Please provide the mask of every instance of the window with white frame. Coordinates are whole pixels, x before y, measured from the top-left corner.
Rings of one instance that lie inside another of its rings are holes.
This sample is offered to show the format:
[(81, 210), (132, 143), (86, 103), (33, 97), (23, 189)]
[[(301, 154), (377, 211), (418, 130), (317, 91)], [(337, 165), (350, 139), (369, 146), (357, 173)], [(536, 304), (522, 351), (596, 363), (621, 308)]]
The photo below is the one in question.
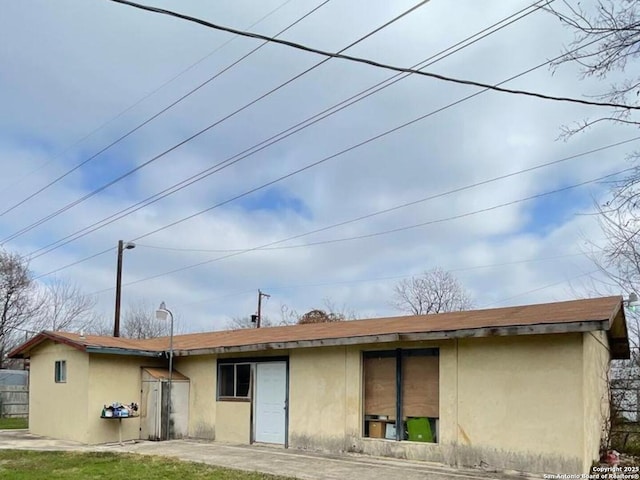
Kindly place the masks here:
[(54, 378), (56, 383), (66, 383), (67, 378), (66, 361), (64, 360), (55, 361), (55, 369)]
[(218, 365), (218, 395), (219, 399), (249, 399), (250, 395), (251, 375), (251, 363), (224, 363)]

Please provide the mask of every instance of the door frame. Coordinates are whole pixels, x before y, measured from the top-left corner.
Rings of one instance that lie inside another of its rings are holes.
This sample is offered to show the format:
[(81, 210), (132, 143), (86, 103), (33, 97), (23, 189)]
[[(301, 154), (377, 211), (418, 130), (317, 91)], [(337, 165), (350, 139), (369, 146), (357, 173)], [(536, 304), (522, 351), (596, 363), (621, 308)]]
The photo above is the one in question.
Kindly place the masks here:
[(256, 405), (255, 406), (256, 372), (256, 364), (261, 363), (285, 363), (285, 429), (284, 448), (289, 448), (289, 405), (290, 399), (289, 395), (290, 385), (290, 369), (289, 356), (273, 356), (271, 357), (244, 357), (222, 358), (217, 358), (217, 367), (224, 364), (247, 363), (251, 363), (250, 412), (250, 444), (255, 444), (255, 427), (256, 415), (255, 411)]

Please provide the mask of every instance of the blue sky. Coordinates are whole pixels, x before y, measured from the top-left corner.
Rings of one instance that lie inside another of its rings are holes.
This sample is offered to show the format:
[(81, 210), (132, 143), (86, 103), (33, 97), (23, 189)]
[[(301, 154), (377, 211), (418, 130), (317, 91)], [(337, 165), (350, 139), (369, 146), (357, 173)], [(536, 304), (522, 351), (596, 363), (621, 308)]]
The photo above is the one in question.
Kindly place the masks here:
[[(92, 257), (124, 240), (135, 240), (140, 246), (125, 253), (123, 305), (143, 303), (152, 307), (164, 299), (180, 319), (183, 331), (222, 328), (228, 319), (253, 312), (257, 288), (273, 288), (265, 314), (278, 320), (282, 306), (301, 312), (322, 306), (325, 298), (363, 317), (398, 313), (389, 304), (395, 281), (434, 267), (454, 270), (481, 306), (552, 301), (590, 293), (583, 274), (594, 268), (588, 258), (580, 255), (586, 240), (596, 244), (602, 241), (592, 202), (606, 198), (607, 186), (599, 183), (457, 219), (465, 214), (597, 178), (629, 167), (624, 155), (634, 147), (629, 144), (285, 242), (280, 240), (633, 137), (634, 129), (603, 124), (565, 141), (558, 139), (563, 125), (602, 113), (594, 108), (489, 92), (449, 108), (450, 104), (478, 91), (474, 88), (411, 76), (306, 129), (254, 153), (252, 147), (394, 75), (390, 72), (337, 60), (330, 61), (237, 114), (232, 113), (320, 61), (319, 57), (268, 44), (132, 135), (21, 206), (0, 217), (0, 237), (5, 238), (77, 201), (74, 207), (6, 243), (3, 248), (26, 255), (195, 177), (229, 159), (239, 161), (58, 249), (32, 258), (31, 269), (46, 282), (55, 275), (79, 285), (87, 294), (97, 292), (97, 311), (107, 319), (112, 318), (116, 251)], [(260, 43), (105, 1), (81, 2), (36, 0), (4, 4), (0, 27), (0, 163), (0, 206), (11, 207), (248, 53)], [(346, 52), (401, 66), (411, 66), (529, 5), (526, 1), (450, 2), (434, 0)], [(560, 54), (573, 38), (572, 33), (546, 12), (538, 11), (428, 67), (430, 71), (494, 84)], [(414, 5), (411, 1), (330, 1), (281, 37), (331, 51), (339, 50)], [(320, 4), (312, 0), (204, 3), (193, 1), (153, 3), (241, 29), (273, 12), (251, 29), (271, 36)], [(509, 84), (515, 88), (580, 98), (604, 90), (614, 78), (582, 80), (576, 67), (566, 65), (553, 72), (543, 67)], [(219, 124), (85, 202), (77, 200), (214, 123)], [(357, 148), (363, 142), (427, 114), (421, 121)], [(435, 224), (385, 235), (367, 235), (447, 218)], [(294, 171), (338, 153), (337, 157), (290, 176)], [(273, 182), (265, 189), (225, 202), (258, 186)], [(271, 242), (282, 248), (256, 249)]]
[(245, 199), (241, 199), (238, 204), (242, 208), (252, 211), (258, 211), (263, 210), (269, 212), (282, 213), (290, 211), (301, 217), (311, 220), (312, 215), (310, 210), (305, 204), (303, 199), (289, 195), (285, 190), (275, 187), (260, 192)]

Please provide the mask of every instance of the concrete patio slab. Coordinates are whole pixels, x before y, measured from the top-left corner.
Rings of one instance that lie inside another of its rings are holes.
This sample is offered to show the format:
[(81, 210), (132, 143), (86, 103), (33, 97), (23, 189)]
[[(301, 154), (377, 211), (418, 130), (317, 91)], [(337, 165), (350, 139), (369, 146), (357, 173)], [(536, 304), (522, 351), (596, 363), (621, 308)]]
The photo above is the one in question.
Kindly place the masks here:
[(443, 480), (447, 479), (468, 480), (513, 480), (524, 476), (492, 472), (482, 470), (453, 468), (433, 463), (384, 458), (353, 454), (343, 455), (332, 455), (266, 446), (231, 445), (193, 440), (177, 440), (161, 442), (140, 441), (135, 443), (116, 444), (91, 446), (62, 440), (58, 440), (32, 435), (26, 430), (0, 430), (0, 449), (20, 449), (57, 451), (103, 452), (107, 451), (171, 457), (186, 461), (196, 462), (248, 471), (255, 471), (307, 480), (377, 479), (392, 480)]

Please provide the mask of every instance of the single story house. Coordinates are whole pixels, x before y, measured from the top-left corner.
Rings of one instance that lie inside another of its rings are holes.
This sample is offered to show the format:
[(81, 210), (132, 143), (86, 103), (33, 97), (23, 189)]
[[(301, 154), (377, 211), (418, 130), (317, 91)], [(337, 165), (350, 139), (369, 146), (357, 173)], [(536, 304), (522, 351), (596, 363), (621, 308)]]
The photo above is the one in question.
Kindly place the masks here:
[[(37, 434), (92, 444), (122, 440), (167, 438), (167, 423), (172, 437), (191, 437), (238, 444), (269, 443), (289, 448), (361, 453), (432, 461), (461, 466), (487, 465), (500, 469), (552, 473), (586, 473), (597, 458), (608, 419), (608, 371), (610, 360), (630, 357), (622, 297), (609, 297), (544, 304), (437, 314), (180, 335), (175, 336), (170, 418), (167, 422), (169, 337), (139, 340), (44, 331), (14, 350), (9, 356), (30, 359), (30, 431)], [(126, 418), (104, 418), (104, 408), (115, 402), (139, 404), (139, 410)]]

